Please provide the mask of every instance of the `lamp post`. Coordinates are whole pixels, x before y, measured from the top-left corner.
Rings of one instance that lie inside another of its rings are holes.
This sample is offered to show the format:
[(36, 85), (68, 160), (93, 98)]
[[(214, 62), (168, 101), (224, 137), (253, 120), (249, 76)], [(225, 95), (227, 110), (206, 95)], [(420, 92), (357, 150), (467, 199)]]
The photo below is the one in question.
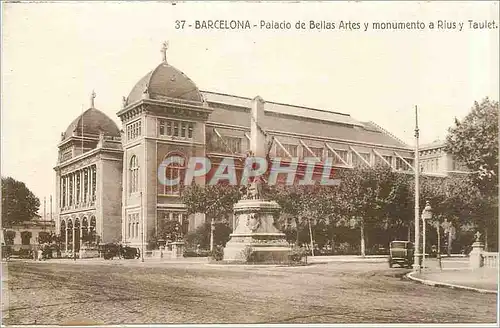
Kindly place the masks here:
[(418, 117), (418, 113), (417, 106), (415, 106), (415, 161), (414, 173), (415, 177), (415, 203), (414, 222), (415, 236), (414, 260), (413, 269), (416, 271), (420, 271), (420, 265), (419, 261), (420, 259), (420, 237), (419, 202), (419, 138)]
[(432, 209), (429, 202), (428, 200), (424, 209), (423, 209), (421, 217), (422, 217), (423, 227), (423, 251), (422, 256), (423, 254), (422, 263), (422, 268), (425, 268), (425, 263), (426, 243), (426, 220), (431, 219), (432, 217)]

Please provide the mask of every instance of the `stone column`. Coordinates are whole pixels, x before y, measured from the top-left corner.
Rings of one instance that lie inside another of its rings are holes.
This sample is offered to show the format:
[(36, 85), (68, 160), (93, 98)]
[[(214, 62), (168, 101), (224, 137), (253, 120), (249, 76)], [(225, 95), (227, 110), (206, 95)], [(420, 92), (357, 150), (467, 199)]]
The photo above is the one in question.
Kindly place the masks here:
[(483, 265), (483, 260), (482, 253), (484, 250), (484, 243), (477, 241), (472, 244), (472, 248), (473, 248), (469, 255), (469, 267), (472, 269), (477, 269), (482, 267)]
[(80, 249), (82, 249), (83, 241), (82, 242), (83, 232), (83, 222), (84, 221), (80, 222)]
[(75, 253), (75, 233), (76, 229), (73, 225), (72, 230), (73, 228), (72, 235), (72, 252)]
[(65, 232), (65, 251), (67, 254), (68, 248), (68, 228), (66, 225)]
[(78, 170), (79, 180), (80, 181), (79, 188), (79, 203), (82, 204), (83, 202), (83, 184), (84, 184), (82, 172), (84, 171), (82, 170)]

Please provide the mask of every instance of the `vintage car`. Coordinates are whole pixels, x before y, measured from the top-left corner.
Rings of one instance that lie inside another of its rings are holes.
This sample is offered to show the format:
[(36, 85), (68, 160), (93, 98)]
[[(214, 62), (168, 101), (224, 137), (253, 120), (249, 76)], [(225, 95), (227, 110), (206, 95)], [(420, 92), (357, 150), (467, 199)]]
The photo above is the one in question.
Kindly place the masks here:
[(128, 247), (130, 246), (126, 246), (121, 249), (121, 257), (125, 259), (139, 259), (140, 257), (140, 251), (138, 248)]
[(395, 263), (402, 267), (411, 268), (414, 260), (414, 250), (413, 243), (408, 241), (396, 241), (398, 240), (390, 242), (389, 247), (389, 259), (388, 257), (389, 267), (392, 268)]
[(99, 246), (99, 250), (105, 260), (113, 259), (113, 257), (115, 257), (119, 256), (119, 247), (117, 244), (109, 243), (108, 244), (100, 245)]

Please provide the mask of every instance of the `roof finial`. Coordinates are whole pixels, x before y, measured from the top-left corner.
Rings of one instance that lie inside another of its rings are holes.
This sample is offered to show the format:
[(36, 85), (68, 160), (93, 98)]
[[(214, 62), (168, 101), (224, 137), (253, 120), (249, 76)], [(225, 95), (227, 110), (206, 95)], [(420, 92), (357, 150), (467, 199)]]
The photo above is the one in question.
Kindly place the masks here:
[(96, 94), (94, 90), (93, 89), (91, 96), (91, 108), (95, 108), (94, 105), (95, 107), (95, 103), (94, 101), (96, 97)]
[(165, 42), (164, 41), (161, 49), (163, 63), (164, 62), (168, 61), (166, 59), (166, 53), (168, 49), (169, 43), (170, 42), (166, 41)]

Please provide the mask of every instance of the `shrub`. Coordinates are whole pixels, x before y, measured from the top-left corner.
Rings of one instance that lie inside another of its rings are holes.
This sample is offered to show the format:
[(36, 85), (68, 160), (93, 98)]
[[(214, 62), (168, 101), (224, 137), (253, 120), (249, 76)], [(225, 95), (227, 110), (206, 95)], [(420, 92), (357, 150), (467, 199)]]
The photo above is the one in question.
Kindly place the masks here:
[(301, 262), (302, 260), (302, 258), (307, 257), (307, 250), (303, 248), (297, 247), (293, 247), (289, 255), (289, 258), (290, 262), (295, 263)]
[(211, 253), (211, 258), (217, 261), (219, 261), (223, 260), (223, 247), (219, 245), (216, 245)]
[(246, 261), (244, 262), (250, 263), (255, 262), (255, 254), (252, 247), (248, 246), (241, 251), (242, 253), (242, 258)]

